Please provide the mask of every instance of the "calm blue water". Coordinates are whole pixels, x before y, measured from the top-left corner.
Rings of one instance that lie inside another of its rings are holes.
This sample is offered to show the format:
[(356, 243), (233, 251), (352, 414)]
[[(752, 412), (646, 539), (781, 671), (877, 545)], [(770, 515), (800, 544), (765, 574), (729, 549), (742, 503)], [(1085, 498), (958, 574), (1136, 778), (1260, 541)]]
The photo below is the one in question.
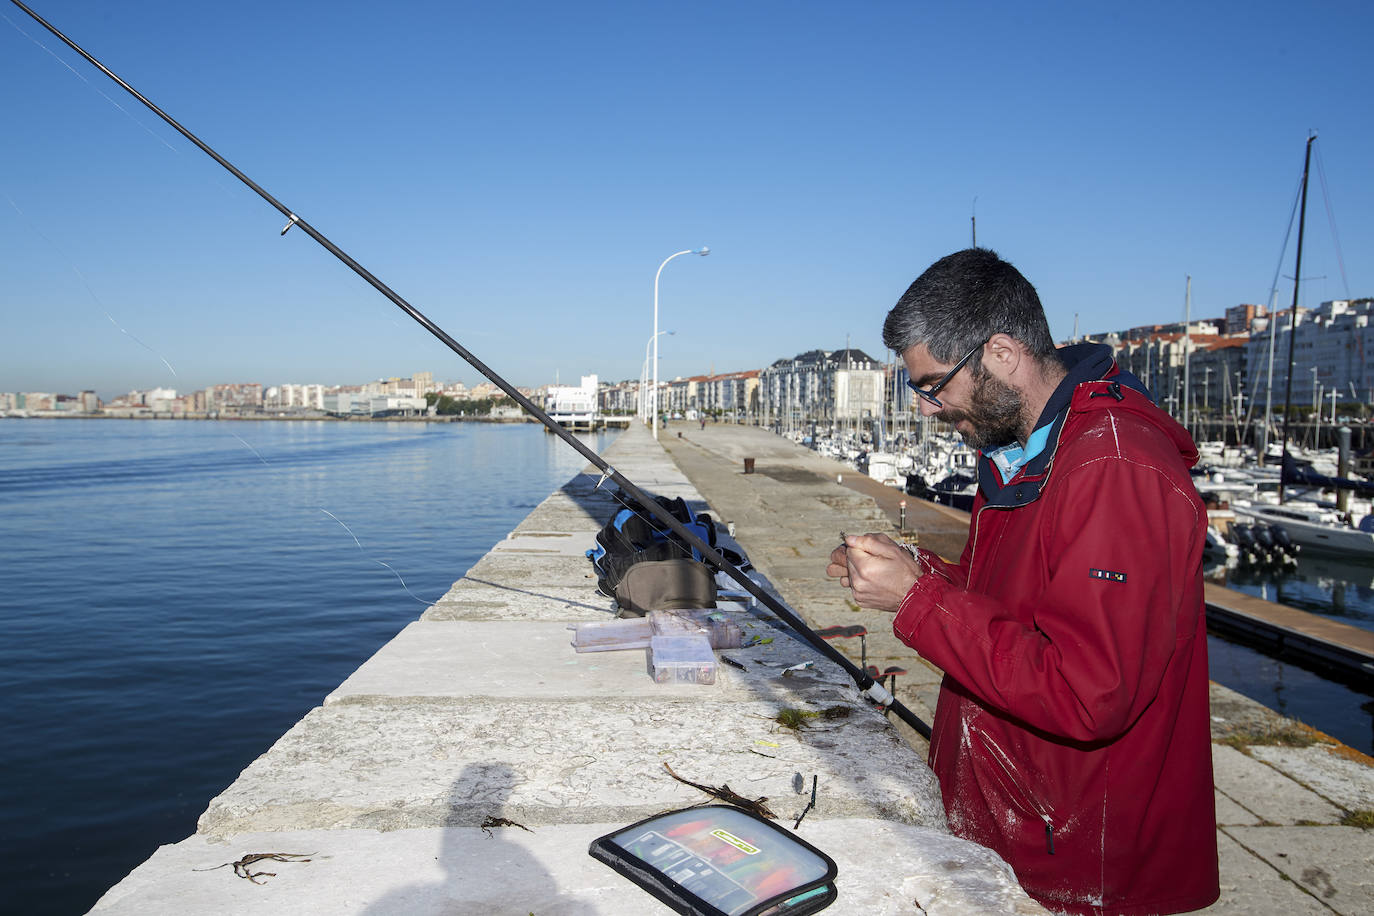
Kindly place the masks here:
[[(1374, 754), (1374, 698), (1369, 693), (1326, 679), (1302, 667), (1214, 637), (1209, 637), (1209, 661), (1211, 678), (1282, 713), (1321, 730), (1368, 754)], [(1374, 565), (1316, 552), (1301, 553), (1296, 569), (1281, 571), (1247, 568), (1221, 570), (1212, 578), (1231, 589), (1366, 629), (1374, 629)]]
[(1265, 654), (1250, 648), (1208, 635), (1209, 673), (1211, 679), (1268, 707), (1317, 729), (1366, 754), (1374, 755), (1374, 699), (1369, 694), (1326, 679), (1302, 667)]
[(1238, 568), (1225, 571), (1224, 580), (1228, 587), (1271, 601), (1332, 618), (1346, 624), (1374, 631), (1374, 565), (1316, 552), (1303, 552), (1299, 557), (1296, 568), (1285, 572), (1271, 570)]
[[(186, 838), (208, 802), (286, 730), (431, 602), (547, 495), (586, 465), (573, 450), (535, 425), (385, 423), (71, 420), (0, 420), (0, 691), (0, 884), (6, 913), (80, 914), (159, 845)], [(599, 452), (609, 439), (598, 434), (586, 441)]]

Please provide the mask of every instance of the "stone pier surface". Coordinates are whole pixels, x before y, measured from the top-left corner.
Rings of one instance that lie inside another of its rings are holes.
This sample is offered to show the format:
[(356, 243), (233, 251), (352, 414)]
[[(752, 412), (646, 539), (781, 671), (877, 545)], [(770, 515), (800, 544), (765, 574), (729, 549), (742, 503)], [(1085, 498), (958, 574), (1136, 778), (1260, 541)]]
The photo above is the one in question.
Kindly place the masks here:
[[(587, 853), (591, 840), (652, 814), (713, 800), (667, 774), (761, 798), (789, 830), (811, 797), (793, 786), (817, 784), (816, 803), (796, 832), (838, 863), (836, 914), (1042, 913), (998, 856), (948, 833), (934, 780), (919, 750), (862, 698), (841, 669), (788, 632), (763, 608), (726, 607), (748, 634), (772, 641), (730, 652), (746, 669), (720, 667), (715, 685), (657, 685), (648, 673), (644, 650), (577, 654), (571, 646), (571, 623), (611, 620), (612, 602), (599, 594), (584, 552), (617, 505), (590, 470), (552, 494), (430, 607), (311, 711), (210, 803), (192, 837), (162, 848), (102, 897), (92, 912), (103, 914), (435, 914), (623, 916), (672, 912)], [(807, 597), (799, 584), (825, 577), (809, 558), (815, 545), (837, 539), (834, 518), (856, 531), (882, 517), (870, 498), (835, 485), (769, 494), (765, 505), (702, 494), (691, 461), (671, 457), (642, 427), (632, 426), (605, 455), (626, 477), (652, 493), (683, 497), (723, 521), (748, 518), (737, 538), (751, 557), (759, 550), (766, 588)], [(814, 503), (832, 513), (792, 553), (760, 535), (769, 524)], [(783, 708), (820, 713), (799, 730), (775, 720)], [(896, 642), (875, 625), (872, 650), (895, 658)], [(1289, 849), (1281, 837), (1264, 834), (1236, 847)], [(1324, 862), (1351, 855), (1352, 844), (1334, 836)], [(1327, 878), (1337, 894), (1347, 894), (1352, 881), (1336, 871)], [(934, 680), (929, 671), (903, 684), (925, 690)], [(1334, 806), (1330, 791), (1314, 785), (1311, 792)], [(1325, 810), (1314, 802), (1299, 812), (1306, 818)], [(784, 669), (805, 662), (814, 667), (784, 675)], [(1280, 765), (1245, 757), (1247, 763), (1271, 769)]]

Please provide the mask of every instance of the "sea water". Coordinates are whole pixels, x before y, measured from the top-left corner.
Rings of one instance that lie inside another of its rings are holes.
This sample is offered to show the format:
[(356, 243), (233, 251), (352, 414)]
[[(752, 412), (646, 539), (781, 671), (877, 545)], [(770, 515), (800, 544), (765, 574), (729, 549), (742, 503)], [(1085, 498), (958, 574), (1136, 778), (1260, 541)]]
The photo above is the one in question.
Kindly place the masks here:
[[(1339, 684), (1307, 665), (1300, 665), (1215, 637), (1209, 637), (1209, 661), (1211, 678), (1284, 714), (1314, 727), (1367, 754), (1374, 754), (1374, 700), (1368, 682)], [(1366, 630), (1374, 630), (1374, 563), (1315, 551), (1302, 551), (1295, 568), (1277, 569), (1242, 567), (1217, 570), (1211, 580), (1237, 591)]]
[[(212, 797), (392, 636), (414, 619), (546, 496), (587, 464), (574, 450), (536, 425), (409, 422), (63, 420), (0, 420), (0, 680), (5, 701), (0, 707), (0, 911), (30, 914), (80, 914), (160, 845), (185, 839)], [(584, 440), (598, 452), (610, 439), (600, 433)]]

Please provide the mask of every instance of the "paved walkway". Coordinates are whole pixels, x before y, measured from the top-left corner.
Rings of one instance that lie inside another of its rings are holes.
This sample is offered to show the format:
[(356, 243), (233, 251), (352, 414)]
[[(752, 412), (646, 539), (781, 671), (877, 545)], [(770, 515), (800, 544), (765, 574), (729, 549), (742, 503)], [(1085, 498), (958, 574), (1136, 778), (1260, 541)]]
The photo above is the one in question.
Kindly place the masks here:
[[(1212, 690), (1214, 761), (1223, 898), (1205, 912), (1219, 914), (1374, 914), (1374, 830), (1349, 825), (1374, 823), (1374, 760), (1214, 683)], [(824, 576), (825, 560), (842, 532), (893, 531), (901, 494), (766, 431), (742, 426), (674, 424), (659, 440), (724, 523), (732, 521), (752, 560), (797, 611), (816, 627), (857, 624), (867, 627), (867, 662), (883, 669), (896, 665), (910, 672), (898, 678), (898, 697), (929, 722), (940, 674), (892, 636), (890, 615), (856, 609), (845, 590)], [(919, 532), (920, 543), (948, 557), (961, 553), (968, 515), (908, 498), (907, 525)], [(838, 646), (858, 662), (861, 650), (857, 639)], [(744, 458), (754, 458), (755, 474), (743, 474)], [(907, 738), (924, 754), (924, 741), (908, 731)]]

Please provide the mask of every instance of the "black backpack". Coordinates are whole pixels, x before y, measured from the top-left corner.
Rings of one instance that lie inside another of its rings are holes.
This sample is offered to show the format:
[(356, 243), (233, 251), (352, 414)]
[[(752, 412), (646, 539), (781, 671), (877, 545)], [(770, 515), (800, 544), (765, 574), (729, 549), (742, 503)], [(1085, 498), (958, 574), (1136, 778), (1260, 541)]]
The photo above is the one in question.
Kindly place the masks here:
[[(624, 507), (596, 534), (596, 546), (587, 552), (598, 575), (598, 589), (604, 595), (614, 598), (617, 586), (628, 568), (640, 562), (685, 559), (702, 562), (702, 555), (677, 534), (653, 516), (639, 503), (621, 492), (617, 497)], [(709, 545), (715, 547), (716, 535), (714, 522), (708, 514), (697, 515), (682, 498), (655, 496), (654, 501)]]

